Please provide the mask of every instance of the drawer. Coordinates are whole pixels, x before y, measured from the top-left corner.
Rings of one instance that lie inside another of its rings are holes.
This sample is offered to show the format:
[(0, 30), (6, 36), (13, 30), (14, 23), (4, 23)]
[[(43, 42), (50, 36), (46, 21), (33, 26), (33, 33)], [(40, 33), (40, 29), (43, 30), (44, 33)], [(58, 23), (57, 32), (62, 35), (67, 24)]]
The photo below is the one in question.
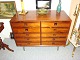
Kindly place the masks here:
[(41, 22), (41, 27), (70, 27), (70, 22), (68, 21), (61, 21), (57, 22), (53, 21), (55, 22), (52, 21), (50, 22)]
[(59, 46), (62, 45), (60, 46), (66, 45), (66, 42), (42, 42), (42, 45), (52, 45)]
[(62, 32), (66, 32), (66, 33), (70, 30), (67, 28), (42, 28), (42, 32), (59, 32), (57, 33)]
[(35, 22), (37, 23), (29, 22), (31, 23), (27, 22), (22, 23), (24, 22), (20, 23), (11, 23), (11, 26), (14, 27), (40, 27), (40, 22)]
[(33, 34), (30, 34), (26, 33), (24, 34), (14, 34), (14, 37), (40, 37), (40, 34), (35, 34), (37, 33)]
[(60, 41), (58, 42), (62, 41), (60, 42), (65, 41), (68, 39), (65, 37), (63, 38), (59, 37), (61, 38), (56, 37), (58, 38), (42, 38), (42, 41), (50, 41), (48, 42), (52, 41), (50, 42), (55, 41)]
[(13, 28), (13, 32), (16, 33), (21, 33), (32, 32), (40, 32), (40, 28)]
[(39, 43), (21, 43), (17, 42), (16, 45), (19, 46), (37, 46), (41, 44)]
[(40, 42), (40, 38), (25, 38), (21, 37), (19, 38), (15, 37), (15, 41), (19, 42), (22, 41), (20, 42), (27, 41), (31, 41), (35, 42), (36, 41)]
[(45, 33), (47, 34), (42, 34), (42, 37), (67, 37), (68, 33)]

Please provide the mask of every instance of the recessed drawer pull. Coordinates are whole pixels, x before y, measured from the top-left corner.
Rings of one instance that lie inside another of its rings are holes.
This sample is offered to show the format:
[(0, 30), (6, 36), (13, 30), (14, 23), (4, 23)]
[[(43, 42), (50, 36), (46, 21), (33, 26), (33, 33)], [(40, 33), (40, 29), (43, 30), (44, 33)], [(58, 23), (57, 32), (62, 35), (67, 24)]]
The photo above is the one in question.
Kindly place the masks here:
[(25, 31), (28, 31), (28, 29), (25, 29)]
[(25, 34), (28, 36), (29, 36), (29, 34)]
[(30, 42), (27, 42), (27, 44), (30, 44)]
[(52, 44), (55, 44), (53, 41)]
[(28, 38), (27, 40), (29, 40)]
[(56, 34), (53, 34), (53, 36), (56, 36)]
[(56, 30), (58, 29), (53, 29)]
[(24, 26), (26, 26), (28, 25), (24, 23)]
[(52, 39), (55, 40), (55, 38)]
[(57, 23), (54, 23), (54, 25), (57, 25)]

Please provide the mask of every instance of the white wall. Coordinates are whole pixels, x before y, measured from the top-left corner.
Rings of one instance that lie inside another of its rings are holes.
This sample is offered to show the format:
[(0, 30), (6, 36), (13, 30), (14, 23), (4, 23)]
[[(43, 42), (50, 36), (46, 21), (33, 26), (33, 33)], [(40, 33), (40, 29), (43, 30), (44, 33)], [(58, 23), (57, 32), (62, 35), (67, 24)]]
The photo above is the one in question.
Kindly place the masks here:
[[(24, 0), (24, 6), (25, 10), (36, 10), (36, 0)], [(62, 10), (63, 10), (69, 15), (70, 6), (71, 2), (71, 0), (61, 0), (62, 2), (61, 7), (62, 5)], [(52, 10), (56, 10), (57, 6), (59, 2), (59, 0), (52, 0), (51, 9)], [(20, 0), (15, 0), (16, 2), (16, 6), (18, 11), (22, 10), (21, 9)]]
[[(25, 10), (36, 10), (36, 0), (24, 0), (24, 4)], [(62, 10), (63, 10), (69, 15), (70, 6), (71, 4), (71, 0), (61, 0), (62, 2), (61, 7), (62, 5)], [(17, 11), (21, 11), (21, 5), (20, 0), (0, 0), (1, 1), (15, 1), (16, 3)], [(56, 10), (59, 0), (52, 0), (51, 8), (52, 10)]]
[[(9, 24), (10, 19), (0, 19), (0, 22), (4, 22), (4, 27), (5, 27), (1, 34), (0, 33), (0, 37), (1, 35), (3, 39), (5, 38), (9, 38), (9, 35), (11, 31), (10, 22)], [(36, 10), (36, 0), (24, 0), (24, 4), (25, 10)], [(62, 5), (62, 10), (63, 10), (69, 15), (70, 8), (71, 0), (61, 0), (62, 2), (61, 7)], [(16, 3), (17, 11), (21, 11), (21, 5), (20, 0), (0, 0), (1, 1), (15, 1)], [(56, 10), (59, 0), (52, 0), (51, 9), (52, 10)]]
[(12, 31), (10, 25), (9, 21), (11, 20), (9, 19), (0, 19), (0, 22), (4, 22), (4, 28), (2, 32), (0, 33), (0, 37), (1, 37), (3, 41), (4, 39), (5, 38), (9, 38), (10, 32)]

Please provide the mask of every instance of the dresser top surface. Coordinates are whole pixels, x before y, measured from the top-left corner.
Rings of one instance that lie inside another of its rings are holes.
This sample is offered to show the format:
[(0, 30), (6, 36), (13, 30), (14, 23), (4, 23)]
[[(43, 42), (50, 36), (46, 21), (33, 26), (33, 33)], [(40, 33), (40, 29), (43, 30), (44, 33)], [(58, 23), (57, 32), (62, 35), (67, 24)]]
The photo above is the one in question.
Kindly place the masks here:
[(11, 22), (16, 21), (71, 21), (71, 20), (67, 14), (63, 11), (61, 11), (59, 15), (56, 11), (57, 10), (51, 10), (47, 13), (49, 14), (43, 15), (39, 15), (36, 10), (31, 10), (33, 11), (28, 11), (28, 13), (24, 15), (21, 15), (17, 14), (12, 17)]

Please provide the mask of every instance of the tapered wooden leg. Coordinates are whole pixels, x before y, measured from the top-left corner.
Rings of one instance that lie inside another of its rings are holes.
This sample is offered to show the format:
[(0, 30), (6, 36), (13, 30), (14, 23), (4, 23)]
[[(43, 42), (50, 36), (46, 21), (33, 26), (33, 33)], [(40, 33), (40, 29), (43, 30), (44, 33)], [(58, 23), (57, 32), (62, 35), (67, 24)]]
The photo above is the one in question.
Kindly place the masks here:
[(8, 45), (4, 44), (4, 46), (2, 46), (10, 51), (14, 52), (14, 50), (10, 49)]
[(74, 47), (72, 53), (72, 58), (74, 55), (74, 53), (76, 49), (76, 47)]
[(25, 51), (25, 47), (23, 47), (24, 52)]
[(59, 49), (59, 47), (57, 47), (57, 52)]
[(2, 39), (0, 37), (0, 49), (3, 48), (1, 49), (5, 50), (5, 48), (9, 50), (10, 51), (14, 52), (14, 50), (10, 49), (8, 45), (2, 42)]

